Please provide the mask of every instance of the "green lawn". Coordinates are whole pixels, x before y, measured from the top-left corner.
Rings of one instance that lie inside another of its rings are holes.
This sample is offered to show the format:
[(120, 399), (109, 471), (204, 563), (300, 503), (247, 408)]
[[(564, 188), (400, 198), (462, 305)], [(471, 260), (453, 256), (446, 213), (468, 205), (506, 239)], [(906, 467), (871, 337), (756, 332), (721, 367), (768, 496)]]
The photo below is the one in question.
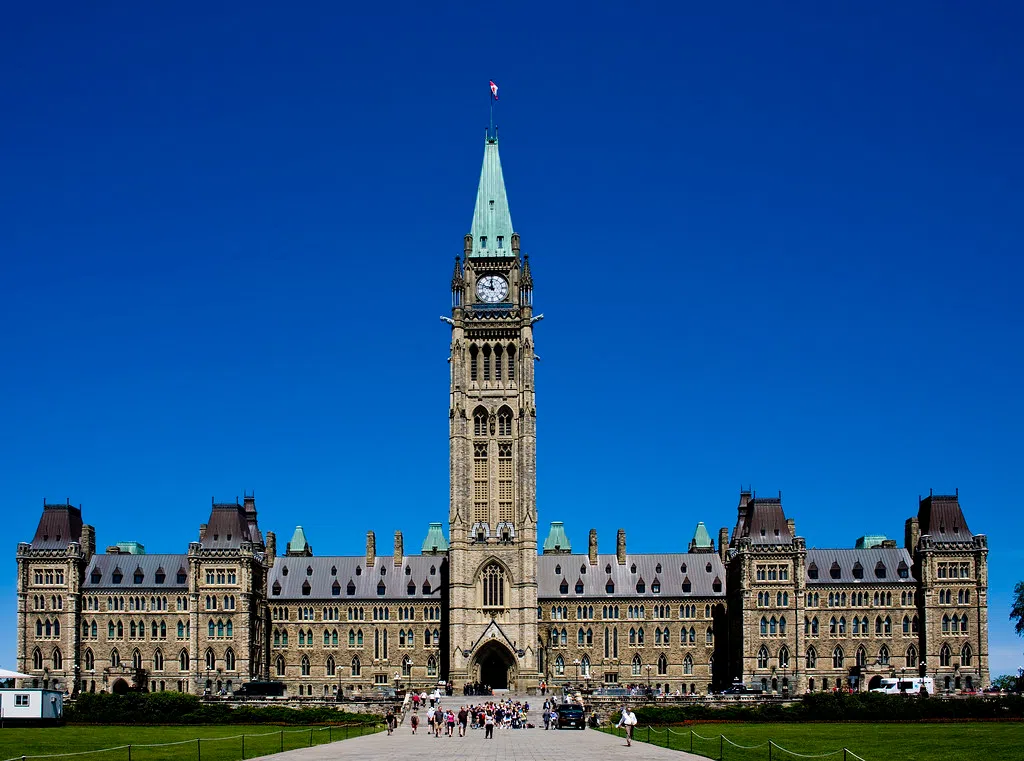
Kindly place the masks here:
[[(767, 761), (769, 754), (767, 743), (769, 739), (775, 744), (771, 755), (772, 761), (787, 761), (798, 758), (785, 750), (808, 755), (828, 753), (846, 748), (867, 761), (881, 761), (898, 757), (901, 761), (977, 761), (1020, 761), (1024, 744), (1024, 722), (979, 722), (975, 723), (924, 723), (902, 724), (852, 723), (822, 724), (700, 724), (672, 727), (670, 748), (690, 750), (691, 728), (694, 733), (692, 751), (718, 760), (722, 746), (721, 735), (737, 744), (724, 743), (724, 758), (728, 761)], [(666, 745), (667, 729), (650, 729), (650, 742), (662, 746)], [(637, 727), (635, 738), (645, 742), (648, 737), (648, 727)], [(745, 750), (735, 745), (762, 746)], [(843, 759), (842, 752), (829, 758)]]
[[(245, 734), (245, 759), (277, 752), (340, 740), (377, 731), (373, 726), (334, 727), (330, 728), (312, 727), (305, 728), (243, 725), (232, 726), (79, 726), (32, 728), (5, 728), (0, 731), (0, 760), (38, 755), (69, 753), (96, 750), (76, 757), (73, 761), (128, 761), (129, 748), (101, 752), (102, 749), (131, 744), (130, 761), (173, 761), (194, 759), (198, 761), (239, 761), (242, 757), (242, 739), (239, 735)], [(163, 743), (181, 743), (162, 747), (143, 747)]]

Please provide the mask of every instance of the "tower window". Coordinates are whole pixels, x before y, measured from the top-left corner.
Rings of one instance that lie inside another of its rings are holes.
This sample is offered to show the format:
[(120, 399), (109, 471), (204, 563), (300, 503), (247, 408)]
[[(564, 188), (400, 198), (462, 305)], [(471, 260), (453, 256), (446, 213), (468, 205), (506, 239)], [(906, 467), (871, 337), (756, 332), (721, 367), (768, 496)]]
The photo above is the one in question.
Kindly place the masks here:
[(483, 347), (483, 380), (488, 382), (491, 378), (491, 350), (488, 344)]
[(503, 360), (504, 360), (502, 347), (499, 343), (494, 349), (495, 357), (495, 380), (500, 381), (502, 380), (503, 370)]
[(503, 236), (497, 236), (497, 248), (499, 249), (503, 249)]
[(505, 576), (503, 567), (496, 563), (491, 563), (484, 570), (482, 576), (482, 603), (484, 608), (504, 607), (504, 588)]
[(475, 382), (478, 378), (478, 350), (476, 344), (470, 346), (470, 380)]
[(488, 248), (487, 247), (487, 237), (485, 236), (481, 236), (480, 239), (480, 247), (484, 249)]
[(507, 379), (511, 381), (515, 380), (515, 346), (510, 344), (507, 351)]

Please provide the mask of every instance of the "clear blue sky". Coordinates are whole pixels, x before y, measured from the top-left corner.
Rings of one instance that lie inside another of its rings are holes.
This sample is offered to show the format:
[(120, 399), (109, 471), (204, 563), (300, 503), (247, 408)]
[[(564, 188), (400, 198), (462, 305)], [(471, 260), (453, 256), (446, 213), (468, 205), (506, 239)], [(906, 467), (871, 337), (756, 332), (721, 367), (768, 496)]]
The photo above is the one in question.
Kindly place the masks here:
[(594, 526), (606, 551), (623, 525), (632, 551), (683, 550), (696, 522), (732, 527), (740, 484), (776, 494), (811, 546), (849, 546), (865, 532), (900, 538), (921, 493), (959, 490), (971, 530), (989, 535), (992, 674), (1013, 670), (1024, 660), (1008, 619), (1010, 590), (1022, 576), (1020, 493), (1023, 353), (1020, 287), (1024, 246), (1024, 107), (1021, 100), (1024, 14), (1019, 3), (897, 3), (513, 4), (177, 3), (162, 12), (149, 3), (12, 3), (0, 23), (0, 411), (0, 497), (7, 537), (0, 581), (0, 665), (14, 665), (15, 543), (31, 539), (43, 499), (80, 502), (102, 545), (134, 538), (153, 551), (186, 551), (215, 496), (222, 501), (255, 489), (262, 528), (286, 537), (301, 522), (318, 554), (360, 553), (369, 527), (386, 551), (396, 527), (417, 547), (429, 521), (447, 518), (447, 326), (451, 265), (470, 223), (487, 119), (487, 79), (499, 82), (502, 155), (513, 220), (532, 259), (538, 308), (539, 500), (541, 522), (563, 519), (577, 549)]

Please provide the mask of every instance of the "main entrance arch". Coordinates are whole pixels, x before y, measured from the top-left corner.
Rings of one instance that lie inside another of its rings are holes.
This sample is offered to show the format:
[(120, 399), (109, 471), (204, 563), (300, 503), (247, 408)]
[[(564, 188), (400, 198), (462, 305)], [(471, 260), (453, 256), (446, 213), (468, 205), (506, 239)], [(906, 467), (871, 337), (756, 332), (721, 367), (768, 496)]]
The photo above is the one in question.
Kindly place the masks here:
[(474, 655), (471, 672), (474, 676), (474, 680), (493, 689), (508, 689), (514, 684), (516, 672), (516, 660), (514, 654), (504, 645), (494, 640), (482, 644)]

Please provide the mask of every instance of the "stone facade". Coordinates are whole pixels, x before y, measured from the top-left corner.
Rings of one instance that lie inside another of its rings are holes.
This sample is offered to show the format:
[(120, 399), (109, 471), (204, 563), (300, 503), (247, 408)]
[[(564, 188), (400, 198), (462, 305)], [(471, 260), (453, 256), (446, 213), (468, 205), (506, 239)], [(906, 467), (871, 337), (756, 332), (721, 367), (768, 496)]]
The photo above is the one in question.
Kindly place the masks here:
[(879, 536), (847, 549), (809, 549), (777, 499), (741, 492), (734, 530), (720, 529), (716, 543), (701, 522), (679, 553), (629, 554), (624, 529), (617, 533), (614, 554), (601, 554), (592, 529), (586, 554), (574, 554), (562, 524), (556, 521), (538, 555), (534, 325), (532, 273), (510, 219), (496, 137), (488, 135), (473, 221), (451, 281), (450, 485), (449, 539), (440, 523), (431, 524), (419, 555), (406, 553), (402, 535), (396, 532), (392, 554), (378, 556), (375, 533), (368, 532), (364, 556), (315, 556), (300, 526), (279, 557), (274, 534), (259, 530), (254, 498), (212, 506), (209, 520), (184, 554), (148, 555), (131, 542), (96, 552), (95, 531), (71, 504), (45, 504), (33, 541), (18, 545), (18, 665), (35, 683), (77, 691), (126, 690), (230, 691), (252, 679), (283, 681), (292, 696), (356, 695), (382, 685), (430, 687), (441, 679), (534, 691), (541, 680), (623, 685), (648, 684), (672, 692), (702, 693), (741, 680), (775, 691), (801, 692), (844, 686), (865, 689), (881, 676), (928, 674), (941, 689), (988, 685), (986, 536), (970, 533), (957, 495), (924, 497), (906, 527), (903, 548)]

